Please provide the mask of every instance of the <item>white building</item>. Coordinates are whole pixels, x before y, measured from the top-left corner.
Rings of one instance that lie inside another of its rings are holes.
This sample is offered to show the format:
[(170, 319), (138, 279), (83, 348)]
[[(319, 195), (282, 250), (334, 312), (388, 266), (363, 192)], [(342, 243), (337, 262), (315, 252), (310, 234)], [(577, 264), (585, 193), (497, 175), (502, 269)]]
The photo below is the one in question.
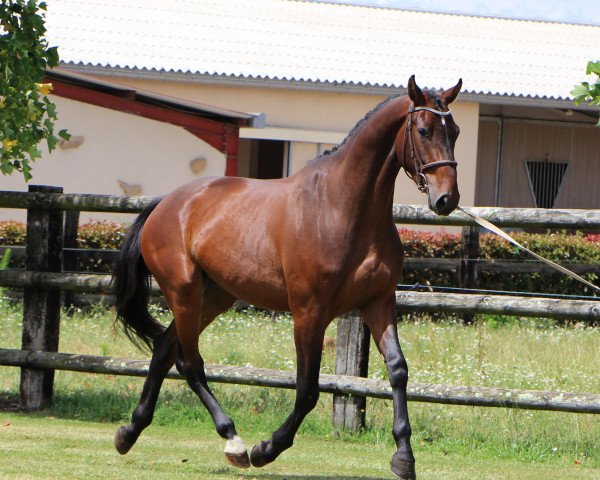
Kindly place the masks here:
[[(403, 91), (410, 76), (414, 73), (420, 86), (432, 89), (449, 88), (463, 77), (463, 92), (452, 108), (462, 133), (456, 146), (462, 205), (545, 206), (596, 208), (600, 203), (600, 168), (600, 129), (593, 127), (598, 113), (587, 107), (574, 107), (569, 91), (584, 78), (587, 60), (594, 60), (600, 40), (600, 26), (502, 19), (290, 0), (105, 0), (92, 4), (75, 0), (48, 0), (48, 42), (59, 47), (62, 69), (129, 87), (240, 112), (265, 114), (265, 128), (242, 127), (237, 174), (264, 178), (291, 174), (324, 150), (342, 141), (356, 122), (385, 97)], [(183, 128), (53, 95), (60, 117), (57, 125), (83, 140), (77, 148), (59, 149), (35, 163), (32, 183), (63, 186), (66, 192), (121, 194), (133, 185), (143, 195), (163, 194), (197, 175), (224, 175), (226, 156)], [(425, 203), (425, 199), (403, 174), (398, 176), (396, 203)], [(1, 190), (26, 190), (23, 180), (16, 176), (0, 178)], [(190, 162), (204, 158), (203, 168), (190, 169)]]

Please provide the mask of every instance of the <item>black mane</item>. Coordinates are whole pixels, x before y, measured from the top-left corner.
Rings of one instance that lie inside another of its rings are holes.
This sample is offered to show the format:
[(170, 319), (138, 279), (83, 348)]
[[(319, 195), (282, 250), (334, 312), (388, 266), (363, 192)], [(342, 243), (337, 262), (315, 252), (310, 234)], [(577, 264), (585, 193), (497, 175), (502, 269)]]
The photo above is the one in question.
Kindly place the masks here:
[[(375, 114), (384, 107), (391, 101), (406, 94), (397, 94), (389, 97), (378, 104), (361, 119), (356, 124), (351, 130), (341, 143), (325, 151), (314, 159), (313, 161), (317, 161), (323, 157), (329, 156), (345, 145), (350, 138), (359, 131), (361, 127)], [(423, 93), (429, 94), (430, 98), (440, 109), (443, 108), (442, 101), (436, 92), (428, 89), (423, 89)]]

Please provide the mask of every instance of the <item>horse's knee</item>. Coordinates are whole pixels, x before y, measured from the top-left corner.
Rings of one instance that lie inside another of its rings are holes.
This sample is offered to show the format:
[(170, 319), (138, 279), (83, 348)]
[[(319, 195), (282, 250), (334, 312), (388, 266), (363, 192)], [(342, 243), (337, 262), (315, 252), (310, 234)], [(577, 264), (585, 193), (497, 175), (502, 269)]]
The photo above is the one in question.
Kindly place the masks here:
[(186, 378), (194, 378), (204, 375), (204, 362), (202, 357), (199, 355), (194, 358), (185, 358), (176, 360), (176, 364), (181, 370), (181, 371)]
[(406, 388), (408, 380), (408, 366), (406, 361), (402, 356), (398, 356), (393, 358), (386, 362), (388, 370), (390, 384), (392, 388)]

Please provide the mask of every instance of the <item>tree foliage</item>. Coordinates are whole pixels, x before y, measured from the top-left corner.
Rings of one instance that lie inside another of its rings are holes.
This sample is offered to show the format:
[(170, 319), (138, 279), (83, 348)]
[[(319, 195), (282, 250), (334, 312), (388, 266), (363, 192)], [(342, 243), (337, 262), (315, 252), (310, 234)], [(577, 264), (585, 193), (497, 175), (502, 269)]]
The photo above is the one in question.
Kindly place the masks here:
[[(575, 86), (571, 93), (574, 97), (574, 101), (576, 105), (580, 105), (582, 103), (588, 103), (597, 107), (600, 107), (600, 61), (589, 61), (586, 70), (586, 75), (595, 75), (595, 81), (592, 83), (585, 81), (580, 84)], [(600, 126), (600, 119), (596, 125)]]
[(42, 155), (37, 145), (46, 138), (49, 151), (54, 149), (60, 137), (68, 139), (68, 133), (63, 129), (55, 135), (54, 122), (57, 118), (55, 105), (46, 95), (52, 91), (52, 84), (43, 82), (45, 69), (57, 66), (59, 60), (57, 47), (49, 47), (47, 41), (44, 37), (46, 30), (44, 23), (46, 7), (44, 2), (39, 3), (34, 0), (0, 0), (0, 170), (4, 174), (10, 174), (16, 171), (21, 172), (26, 180), (31, 179), (31, 163)]

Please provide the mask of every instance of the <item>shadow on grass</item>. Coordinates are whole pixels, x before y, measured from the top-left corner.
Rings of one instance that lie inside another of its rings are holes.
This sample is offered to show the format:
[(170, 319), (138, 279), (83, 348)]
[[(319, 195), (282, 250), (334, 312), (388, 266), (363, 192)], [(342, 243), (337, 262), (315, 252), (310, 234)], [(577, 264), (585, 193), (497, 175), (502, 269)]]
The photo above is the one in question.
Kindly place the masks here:
[[(87, 421), (101, 423), (129, 423), (133, 411), (138, 404), (140, 393), (137, 388), (129, 390), (125, 387), (117, 389), (79, 389), (71, 391), (55, 391), (53, 404), (41, 410), (28, 412), (19, 408), (19, 394), (0, 394), (0, 411), (28, 413), (41, 416), (51, 416), (61, 419)], [(160, 395), (153, 419), (152, 424), (156, 426), (169, 426), (173, 427), (195, 425), (214, 429), (213, 422), (208, 412), (195, 395), (175, 396), (168, 392)], [(268, 406), (259, 414), (252, 410), (251, 399), (245, 398), (244, 406), (224, 395), (219, 397), (228, 414), (238, 423), (260, 435), (269, 434), (280, 426), (286, 416), (276, 403)], [(324, 433), (318, 428), (320, 424), (317, 420), (315, 426), (309, 421), (304, 424), (304, 429), (311, 429), (319, 433)]]
[(40, 410), (30, 411), (20, 408), (18, 394), (0, 394), (0, 411), (11, 412), (30, 413), (40, 415), (51, 415), (58, 418), (102, 422), (117, 422), (128, 418), (137, 401), (137, 397), (126, 393), (122, 394), (109, 391), (79, 391), (72, 393), (55, 393), (52, 405)]
[(17, 412), (21, 411), (19, 404), (20, 398), (19, 400), (19, 395), (7, 394), (0, 394), (0, 412)]
[(262, 479), (267, 480), (389, 480), (389, 478), (398, 478), (391, 475), (380, 477), (367, 476), (345, 475), (336, 475), (336, 477), (319, 475), (291, 475), (287, 474), (283, 475), (279, 474), (254, 474), (251, 479), (256, 480)]

